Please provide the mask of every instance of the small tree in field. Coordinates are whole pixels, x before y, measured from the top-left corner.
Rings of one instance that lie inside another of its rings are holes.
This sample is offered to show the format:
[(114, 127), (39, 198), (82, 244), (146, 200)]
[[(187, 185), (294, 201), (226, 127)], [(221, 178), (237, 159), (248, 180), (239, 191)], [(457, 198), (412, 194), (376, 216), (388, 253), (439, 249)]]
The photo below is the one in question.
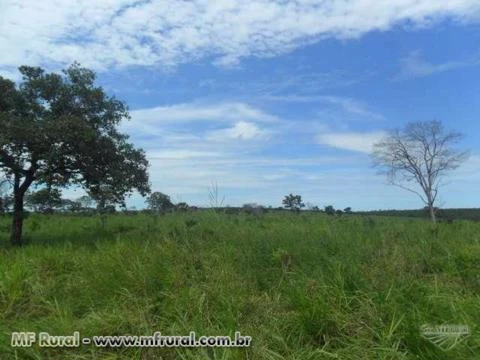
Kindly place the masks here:
[(324, 212), (328, 215), (335, 215), (336, 211), (332, 205), (328, 205), (324, 207)]
[(284, 208), (288, 209), (299, 212), (301, 208), (305, 207), (305, 205), (302, 201), (301, 195), (297, 195), (289, 194), (290, 195), (286, 195), (282, 202)]
[(24, 206), (24, 197), (31, 185), (45, 185), (49, 187), (63, 187), (69, 185), (76, 185), (94, 193), (102, 186), (108, 187), (115, 202), (122, 202), (131, 191), (136, 190), (145, 196), (149, 191), (147, 170), (148, 164), (144, 152), (127, 142), (128, 136), (116, 130), (121, 120), (129, 118), (127, 106), (123, 102), (108, 96), (101, 87), (95, 86), (95, 73), (74, 63), (61, 74), (49, 73), (38, 67), (23, 66), (19, 68), (24, 80), (18, 85), (0, 76), (0, 171), (7, 175), (13, 186), (14, 209), (11, 236), (11, 242), (16, 245), (22, 245), (22, 237)]
[(409, 123), (402, 129), (398, 129), (393, 131), (374, 146), (372, 157), (375, 165), (379, 168), (381, 173), (386, 174), (390, 183), (418, 195), (428, 209), (432, 222), (436, 222), (435, 211), (435, 204), (442, 178), (450, 171), (456, 169), (468, 156), (468, 152), (457, 150), (455, 147), (462, 138), (462, 134), (451, 131), (446, 131), (439, 121)]
[(160, 192), (153, 192), (147, 199), (146, 201), (149, 208), (150, 209), (159, 212), (168, 210), (173, 208), (174, 206), (169, 196)]

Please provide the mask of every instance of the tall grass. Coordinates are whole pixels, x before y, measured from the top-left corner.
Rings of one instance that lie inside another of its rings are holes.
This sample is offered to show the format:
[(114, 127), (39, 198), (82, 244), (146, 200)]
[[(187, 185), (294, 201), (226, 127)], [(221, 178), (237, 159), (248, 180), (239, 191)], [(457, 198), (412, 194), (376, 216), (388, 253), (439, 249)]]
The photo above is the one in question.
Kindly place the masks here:
[[(21, 249), (8, 246), (8, 219), (0, 219), (0, 359), (340, 359), (480, 359), (480, 223), (462, 221), (433, 227), (425, 221), (347, 216), (336, 218), (318, 214), (227, 215), (209, 212), (108, 217), (105, 228), (96, 217), (43, 216), (33, 215), (25, 221), (25, 231), (29, 244)], [(149, 335), (157, 331), (170, 335), (183, 335), (193, 331), (203, 335), (233, 335), (236, 330), (253, 338), (252, 347), (242, 349), (208, 348), (128, 348), (104, 349), (87, 346), (76, 348), (11, 348), (10, 341), (11, 331), (46, 331), (52, 334), (66, 335), (79, 330), (82, 336), (105, 335)], [(443, 351), (419, 335), (422, 324), (464, 324), (470, 326), (471, 336), (449, 351)]]

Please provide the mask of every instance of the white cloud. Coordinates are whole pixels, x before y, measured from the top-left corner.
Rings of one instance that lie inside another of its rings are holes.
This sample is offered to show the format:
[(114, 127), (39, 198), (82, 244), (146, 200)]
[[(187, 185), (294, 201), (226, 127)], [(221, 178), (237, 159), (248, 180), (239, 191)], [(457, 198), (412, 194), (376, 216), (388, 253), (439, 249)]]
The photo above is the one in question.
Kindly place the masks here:
[(165, 149), (160, 151), (150, 152), (147, 157), (151, 159), (172, 160), (182, 160), (204, 158), (212, 158), (221, 157), (224, 155), (220, 152), (206, 151), (199, 151), (184, 149)]
[(468, 159), (456, 170), (451, 174), (453, 181), (461, 181), (469, 183), (476, 185), (480, 182), (480, 154), (475, 153), (470, 155)]
[[(143, 137), (152, 138), (154, 142), (163, 141), (171, 144), (180, 143), (192, 144), (209, 140), (213, 141), (221, 138), (226, 139), (246, 139), (261, 138), (268, 133), (267, 129), (261, 128), (257, 124), (271, 125), (279, 123), (280, 119), (273, 115), (255, 107), (239, 102), (215, 103), (200, 103), (195, 102), (165, 106), (130, 111), (131, 120), (122, 123), (122, 129), (136, 138)], [(218, 124), (233, 124), (231, 128), (218, 129)]]
[(3, 0), (0, 5), (0, 47), (2, 51), (0, 66), (13, 67), (24, 64), (62, 65), (77, 60), (89, 67), (99, 70), (132, 65), (172, 67), (178, 64), (208, 57), (218, 64), (231, 65), (248, 56), (267, 57), (291, 51), (300, 46), (327, 38), (355, 38), (372, 31), (385, 31), (397, 25), (427, 26), (434, 22), (448, 17), (458, 21), (477, 20), (480, 12), (480, 2), (476, 0), (452, 0), (448, 1), (410, 0), (373, 1), (367, 0), (324, 1), (310, 0), (219, 0), (215, 1), (199, 0), (159, 0), (145, 1), (123, 0), (44, 0)]
[(401, 69), (399, 74), (394, 77), (394, 80), (399, 80), (407, 78), (429, 76), (434, 74), (448, 71), (459, 68), (475, 65), (480, 63), (479, 57), (466, 60), (458, 61), (450, 61), (434, 64), (429, 62), (423, 58), (420, 51), (415, 51), (400, 60)]
[(377, 132), (361, 133), (352, 132), (332, 133), (321, 134), (316, 137), (317, 143), (341, 149), (349, 150), (367, 153), (371, 152), (373, 144), (379, 141), (385, 134), (384, 132), (378, 131)]
[(177, 104), (169, 106), (162, 106), (151, 108), (131, 111), (132, 121), (138, 124), (149, 123), (160, 124), (185, 122), (216, 121), (226, 122), (230, 121), (251, 120), (259, 122), (276, 122), (278, 118), (263, 111), (243, 103), (230, 102), (232, 103), (207, 104), (199, 103), (191, 103)]
[(239, 121), (229, 128), (211, 131), (207, 136), (208, 139), (215, 141), (229, 141), (237, 139), (240, 140), (250, 140), (254, 139), (258, 140), (266, 138), (268, 134), (267, 130), (262, 129), (258, 126), (256, 124), (244, 121)]

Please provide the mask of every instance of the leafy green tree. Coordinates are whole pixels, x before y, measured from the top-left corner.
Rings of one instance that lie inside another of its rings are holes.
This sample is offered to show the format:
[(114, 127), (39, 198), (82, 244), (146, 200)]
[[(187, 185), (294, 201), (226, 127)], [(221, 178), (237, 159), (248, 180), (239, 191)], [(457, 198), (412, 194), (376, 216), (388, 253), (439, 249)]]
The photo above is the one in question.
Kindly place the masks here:
[(147, 199), (146, 201), (149, 208), (150, 209), (158, 212), (159, 211), (163, 211), (171, 209), (175, 206), (173, 204), (171, 201), (169, 196), (160, 192), (153, 192)]
[(35, 192), (27, 193), (25, 197), (25, 201), (27, 205), (34, 209), (34, 211), (46, 212), (50, 212), (62, 205), (62, 201), (61, 192), (59, 189), (53, 189), (45, 188)]
[(346, 207), (343, 211), (347, 214), (351, 214), (352, 212), (352, 208), (350, 207)]
[(331, 205), (327, 205), (329, 206), (325, 206), (324, 210), (327, 215), (335, 215), (335, 210), (333, 206)]
[(101, 187), (108, 187), (115, 202), (121, 203), (131, 191), (136, 190), (144, 196), (149, 192), (147, 168), (148, 164), (143, 150), (134, 148), (128, 141), (128, 136), (119, 132), (117, 128), (121, 120), (129, 118), (127, 106), (121, 101), (107, 95), (101, 87), (95, 86), (95, 73), (75, 63), (60, 74), (46, 72), (39, 67), (21, 66), (19, 70), (24, 78), (18, 86), (13, 82), (0, 76), (0, 169), (13, 183), (14, 211), (11, 235), (12, 244), (22, 245), (23, 214), (25, 194), (32, 184), (59, 187), (70, 185), (77, 185), (96, 194)]
[(300, 211), (301, 208), (305, 207), (305, 205), (302, 201), (302, 199), (300, 195), (296, 195), (290, 194), (288, 196), (287, 194), (282, 202), (282, 203), (286, 209), (289, 209), (295, 211)]

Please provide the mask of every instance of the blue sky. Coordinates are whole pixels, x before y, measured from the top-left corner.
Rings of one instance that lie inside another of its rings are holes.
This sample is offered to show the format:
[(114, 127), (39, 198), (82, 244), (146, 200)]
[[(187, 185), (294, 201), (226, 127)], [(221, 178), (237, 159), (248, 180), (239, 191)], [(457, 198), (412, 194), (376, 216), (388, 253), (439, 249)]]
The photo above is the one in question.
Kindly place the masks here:
[[(463, 132), (466, 136), (461, 146), (472, 151), (469, 160), (450, 176), (440, 195), (440, 205), (447, 207), (479, 207), (480, 161), (480, 101), (480, 3), (476, 0), (427, 1), (395, 0), (383, 2), (364, 0), (328, 1), (301, 0), (137, 1), (33, 1), (5, 0), (0, 5), (0, 75), (18, 80), (16, 67), (23, 64), (39, 65), (55, 72), (75, 60), (98, 72), (98, 81), (108, 92), (129, 103), (132, 119), (121, 126), (135, 144), (145, 149), (149, 158), (152, 189), (169, 194), (173, 200), (199, 205), (208, 205), (208, 190), (212, 183), (217, 183), (226, 205), (240, 205), (251, 202), (280, 207), (284, 194), (301, 194), (305, 201), (322, 207), (329, 204), (356, 209), (417, 208), (423, 206), (414, 194), (386, 185), (385, 179), (375, 173), (368, 156), (372, 144), (389, 129), (401, 126), (410, 121), (441, 120), (446, 127)], [(143, 199), (134, 195), (129, 201), (130, 206), (143, 207)], [(64, 193), (71, 197), (81, 196), (81, 192), (70, 190)]]

